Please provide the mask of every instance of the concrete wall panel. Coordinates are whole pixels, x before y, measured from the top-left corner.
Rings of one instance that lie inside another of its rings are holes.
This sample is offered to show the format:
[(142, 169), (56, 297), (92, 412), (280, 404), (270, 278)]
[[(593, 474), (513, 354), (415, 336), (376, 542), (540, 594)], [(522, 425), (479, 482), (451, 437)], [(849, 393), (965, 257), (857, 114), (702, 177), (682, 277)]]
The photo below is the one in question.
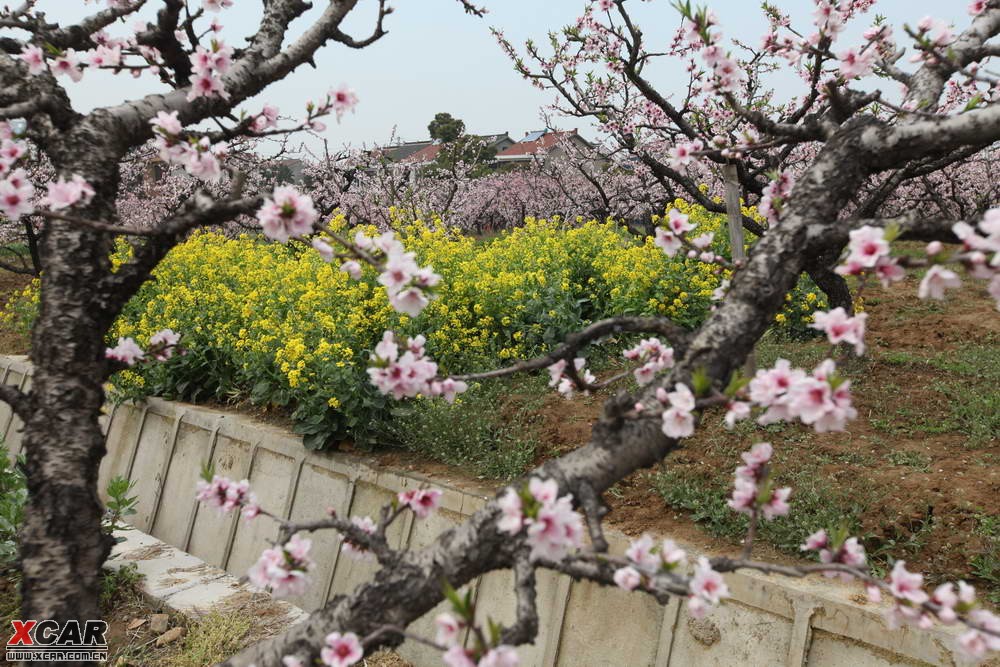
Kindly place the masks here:
[[(205, 561), (217, 567), (222, 567), (228, 553), (237, 518), (233, 516), (225, 516), (213, 509), (201, 505), (196, 511), (195, 519), (186, 550)], [(249, 442), (218, 434), (212, 459), (216, 474), (239, 480), (246, 478), (250, 467), (252, 447)]]
[[(296, 470), (296, 462), (292, 458), (272, 451), (262, 446), (258, 446), (248, 478), (261, 506), (273, 512), (282, 512), (289, 497), (289, 485)], [(278, 528), (275, 522), (264, 519), (246, 520), (240, 519), (233, 539), (231, 552), (227, 561), (226, 569), (234, 573), (244, 573), (256, 562), (263, 551), (271, 546), (277, 536)]]
[(559, 644), (557, 665), (564, 667), (583, 665), (598, 667), (617, 667), (627, 664), (631, 667), (651, 667), (655, 665), (664, 609), (648, 596), (631, 594), (616, 588), (605, 587), (589, 582), (576, 582), (571, 587)]
[(200, 478), (201, 467), (207, 461), (211, 446), (212, 432), (187, 424), (182, 421), (177, 430), (173, 455), (168, 467), (159, 504), (152, 529), (152, 535), (169, 544), (184, 544), (196, 504), (195, 495), (197, 482)]
[[(354, 590), (358, 585), (371, 580), (379, 568), (377, 562), (370, 558), (360, 559), (341, 554), (338, 560), (332, 588), (331, 595), (344, 594)], [(350, 515), (359, 517), (368, 516), (377, 522), (381, 507), (390, 502), (395, 494), (368, 481), (357, 481), (356, 485)], [(407, 518), (405, 514), (388, 529), (387, 536), (390, 546), (400, 548), (404, 540)]]
[[(413, 518), (408, 544), (410, 549), (420, 549), (428, 545), (442, 532), (461, 522), (462, 515), (449, 509), (439, 509), (439, 511), (425, 519)], [(440, 663), (440, 654), (431, 648), (413, 641), (407, 641), (400, 648), (401, 655), (415, 664), (426, 665)], [(437, 615), (452, 610), (449, 601), (443, 601), (411, 626), (413, 633), (432, 638), (436, 635), (434, 620)], [(484, 609), (484, 613), (494, 613), (494, 609)], [(467, 589), (461, 588), (463, 594)]]
[(131, 470), (130, 479), (135, 482), (134, 491), (138, 498), (137, 512), (131, 523), (144, 532), (150, 532), (156, 506), (166, 472), (168, 460), (171, 454), (175, 424), (175, 419), (150, 411), (145, 418)]
[(928, 664), (899, 656), (866, 644), (845, 642), (842, 637), (821, 631), (814, 631), (807, 662), (808, 667), (843, 667), (847, 665), (854, 667), (912, 667)]
[(703, 665), (707, 667), (728, 667), (732, 665), (782, 665), (786, 663), (789, 652), (793, 625), (791, 620), (734, 602), (726, 602), (701, 619), (694, 619), (687, 613), (686, 606), (681, 608), (674, 630), (669, 665), (679, 667), (690, 665)]
[[(352, 488), (351, 480), (343, 475), (312, 463), (306, 463), (301, 471), (290, 515), (291, 520), (313, 520), (323, 518), (328, 507), (334, 508), (340, 516), (347, 514)], [(317, 565), (311, 576), (315, 584), (304, 596), (288, 600), (307, 611), (312, 611), (325, 603), (329, 586), (337, 560), (341, 542), (339, 535), (335, 530), (312, 532), (308, 536), (312, 541), (312, 549)]]
[(115, 409), (110, 422), (106, 439), (107, 445), (107, 453), (101, 463), (99, 474), (99, 492), (103, 500), (107, 500), (105, 492), (106, 486), (111, 479), (118, 476), (127, 476), (131, 466), (136, 444), (145, 416), (145, 409), (128, 406), (124, 406), (119, 409)]

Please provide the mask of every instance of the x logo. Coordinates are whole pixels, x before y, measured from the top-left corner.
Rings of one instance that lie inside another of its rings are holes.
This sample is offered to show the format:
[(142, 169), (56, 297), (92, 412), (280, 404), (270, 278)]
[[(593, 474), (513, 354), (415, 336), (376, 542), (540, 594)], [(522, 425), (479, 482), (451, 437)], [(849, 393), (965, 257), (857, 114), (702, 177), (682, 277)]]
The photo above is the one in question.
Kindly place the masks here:
[(33, 639), (29, 634), (32, 629), (38, 622), (34, 620), (25, 621), (13, 620), (11, 622), (14, 629), (14, 634), (7, 645), (15, 645), (19, 644), (28, 645), (33, 645)]

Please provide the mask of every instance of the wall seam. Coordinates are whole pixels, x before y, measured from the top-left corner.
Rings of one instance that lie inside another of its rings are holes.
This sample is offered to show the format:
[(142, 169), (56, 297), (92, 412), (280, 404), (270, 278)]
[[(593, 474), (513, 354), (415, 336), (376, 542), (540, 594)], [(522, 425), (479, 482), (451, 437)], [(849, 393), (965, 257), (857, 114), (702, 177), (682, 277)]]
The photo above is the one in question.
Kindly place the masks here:
[(296, 470), (290, 481), (282, 516), (286, 520), (290, 521), (291, 511), (293, 507), (295, 495), (297, 494), (303, 468), (306, 461), (306, 457), (301, 455), (297, 460)]
[(140, 422), (133, 440), (133, 446), (129, 456), (129, 459), (125, 474), (126, 479), (132, 482), (132, 475), (135, 461), (143, 432), (145, 427), (147, 415), (149, 411), (148, 406), (143, 405), (141, 409), (140, 418)]
[[(190, 544), (201, 503), (195, 497), (190, 511), (184, 539), (184, 551), (189, 553)], [(217, 422), (211, 431), (210, 440), (210, 444), (207, 462), (211, 465), (213, 460), (219, 433), (219, 426)]]
[(149, 525), (149, 533), (155, 537), (160, 538), (154, 532), (157, 517), (158, 517), (163, 498), (163, 493), (172, 464), (176, 448), (180, 428), (187, 411), (183, 408), (175, 411), (176, 416), (171, 435), (171, 443), (169, 447), (168, 454), (161, 469), (160, 479), (154, 490), (154, 506)]
[(571, 593), (572, 580), (567, 576), (561, 575), (557, 581), (556, 597), (553, 603), (552, 619), (545, 645), (545, 649), (543, 653), (543, 666), (548, 667), (555, 667), (559, 657), (559, 652), (569, 600)]
[[(239, 524), (238, 520), (240, 516), (240, 512), (235, 512), (232, 518), (222, 562), (222, 569), (229, 571), (228, 567), (234, 545), (236, 531)], [(257, 440), (252, 443), (251, 452), (246, 469), (242, 478), (249, 480), (260, 446), (260, 441)]]
[[(339, 547), (334, 550), (333, 563), (329, 580), (326, 585), (323, 601), (324, 606), (330, 600), (337, 573), (343, 548)], [(348, 518), (354, 502), (357, 485), (357, 477), (348, 477), (348, 488), (345, 500), (346, 509), (344, 511), (343, 517)]]
[(819, 607), (815, 604), (801, 599), (795, 599), (792, 604), (795, 613), (789, 646), (789, 651), (786, 663), (787, 667), (804, 667), (808, 656), (812, 631), (811, 622), (812, 618)]
[(654, 663), (655, 667), (669, 667), (672, 652), (681, 605), (680, 598), (673, 596), (664, 608), (663, 620), (661, 624), (660, 634), (657, 646), (657, 650)]

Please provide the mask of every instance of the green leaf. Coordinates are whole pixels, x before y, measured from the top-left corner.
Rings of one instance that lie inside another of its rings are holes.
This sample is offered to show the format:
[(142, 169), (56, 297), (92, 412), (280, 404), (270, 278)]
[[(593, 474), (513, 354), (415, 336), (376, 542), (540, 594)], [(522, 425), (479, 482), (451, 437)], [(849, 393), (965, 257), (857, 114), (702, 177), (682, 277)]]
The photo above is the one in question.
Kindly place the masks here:
[(323, 449), (326, 446), (328, 438), (328, 434), (325, 430), (318, 433), (314, 433), (303, 436), (303, 444), (307, 449), (315, 451)]
[(251, 400), (255, 403), (261, 403), (265, 401), (271, 390), (271, 384), (266, 380), (260, 380), (253, 385), (250, 396)]
[(976, 108), (983, 102), (984, 98), (982, 94), (977, 93), (976, 95), (971, 98), (964, 108), (962, 112), (966, 112)]
[(732, 376), (724, 392), (726, 396), (732, 398), (743, 388), (749, 384), (750, 379), (743, 375), (742, 371), (737, 370)]
[(455, 612), (464, 618), (466, 618), (468, 609), (465, 602), (456, 590), (452, 587), (448, 581), (442, 578), (441, 581), (442, 591), (446, 598), (450, 601)]
[(711, 388), (711, 381), (704, 368), (700, 367), (692, 373), (692, 387), (696, 396), (702, 396), (708, 393)]
[(487, 619), (491, 645), (496, 646), (500, 643), (500, 639), (502, 631), (502, 626), (491, 618), (489, 616)]
[(900, 224), (895, 222), (887, 224), (884, 230), (884, 238), (889, 242), (896, 240), (900, 235), (902, 230)]

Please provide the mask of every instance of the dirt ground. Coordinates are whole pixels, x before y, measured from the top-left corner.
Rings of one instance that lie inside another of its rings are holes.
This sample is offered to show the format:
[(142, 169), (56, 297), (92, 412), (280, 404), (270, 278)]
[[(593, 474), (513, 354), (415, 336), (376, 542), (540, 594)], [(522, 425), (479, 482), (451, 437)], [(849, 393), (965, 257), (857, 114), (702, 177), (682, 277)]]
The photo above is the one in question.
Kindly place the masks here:
[[(1000, 376), (1000, 315), (991, 299), (967, 289), (943, 304), (921, 302), (915, 295), (917, 282), (913, 278), (889, 291), (873, 290), (867, 297), (869, 353), (863, 360), (849, 359), (841, 367), (852, 383), (858, 417), (843, 433), (818, 434), (800, 426), (760, 426), (745, 424), (730, 433), (722, 425), (722, 412), (707, 413), (697, 434), (663, 463), (660, 470), (638, 472), (611, 490), (609, 523), (632, 535), (654, 530), (721, 551), (734, 551), (738, 542), (706, 534), (691, 517), (699, 512), (666, 504), (654, 484), (658, 472), (672, 470), (674, 477), (706, 481), (725, 493), (739, 454), (761, 439), (774, 444), (777, 476), (795, 489), (816, 480), (828, 496), (857, 506), (860, 531), (869, 551), (885, 559), (903, 558), (935, 579), (964, 578), (992, 590), (994, 602), (1000, 592)], [(552, 396), (542, 410), (542, 438), (549, 448), (548, 456), (564, 453), (586, 442), (604, 398), (598, 396), (568, 402)], [(760, 362), (770, 364), (776, 356), (785, 356), (809, 369), (824, 356), (828, 348), (822, 343), (785, 343), (764, 341), (758, 351)]]
[[(844, 358), (840, 366), (852, 383), (858, 418), (842, 433), (817, 434), (802, 426), (742, 424), (731, 433), (722, 426), (722, 412), (706, 413), (699, 431), (657, 469), (638, 472), (609, 490), (609, 524), (632, 536), (653, 530), (712, 551), (736, 553), (740, 545), (724, 502), (740, 452), (765, 439), (774, 445), (777, 481), (793, 486), (793, 512), (797, 495), (809, 497), (817, 516), (806, 514), (793, 539), (798, 540), (821, 526), (824, 516), (839, 511), (852, 517), (854, 534), (861, 536), (876, 565), (883, 568), (898, 558), (927, 573), (931, 581), (962, 578), (979, 586), (994, 604), (1000, 604), (1000, 370), (1000, 314), (987, 296), (965, 289), (943, 304), (922, 302), (916, 296), (915, 278), (891, 289), (866, 292), (869, 354), (862, 359)], [(543, 445), (537, 461), (565, 453), (587, 441), (607, 394), (564, 400), (554, 395), (547, 396), (536, 420), (536, 436)], [(781, 356), (810, 369), (825, 357), (829, 348), (825, 343), (763, 340), (756, 353), (761, 367)], [(382, 455), (382, 461), (428, 474), (463, 480), (460, 470), (393, 451)], [(782, 561), (797, 558), (797, 542), (763, 537), (754, 553)], [(664, 501), (664, 481), (694, 480), (678, 501)]]
[[(107, 640), (109, 653), (107, 664), (113, 667), (208, 667), (250, 645), (284, 630), (288, 627), (283, 615), (276, 615), (272, 599), (267, 594), (256, 594), (234, 602), (224, 613), (217, 613), (195, 620), (172, 614), (167, 615), (166, 629), (153, 627), (154, 616), (162, 613), (161, 609), (143, 596), (137, 587), (138, 579), (127, 579), (116, 584), (114, 596), (103, 607), (102, 617), (108, 624)], [(18, 618), (16, 587), (11, 579), (0, 576), (0, 608), (3, 624), (10, 628), (9, 618)], [(368, 658), (360, 664), (366, 667), (412, 667), (395, 653), (383, 651)], [(161, 638), (170, 634), (181, 635), (168, 642)], [(0, 652), (0, 665), (8, 665), (3, 656)], [(9, 637), (9, 631), (0, 635), (4, 641)]]
[[(23, 275), (0, 270), (0, 307), (6, 304), (13, 295), (24, 288), (31, 281), (31, 276)], [(26, 336), (10, 330), (6, 327), (0, 327), (0, 351), (9, 354), (27, 354), (29, 342)]]

